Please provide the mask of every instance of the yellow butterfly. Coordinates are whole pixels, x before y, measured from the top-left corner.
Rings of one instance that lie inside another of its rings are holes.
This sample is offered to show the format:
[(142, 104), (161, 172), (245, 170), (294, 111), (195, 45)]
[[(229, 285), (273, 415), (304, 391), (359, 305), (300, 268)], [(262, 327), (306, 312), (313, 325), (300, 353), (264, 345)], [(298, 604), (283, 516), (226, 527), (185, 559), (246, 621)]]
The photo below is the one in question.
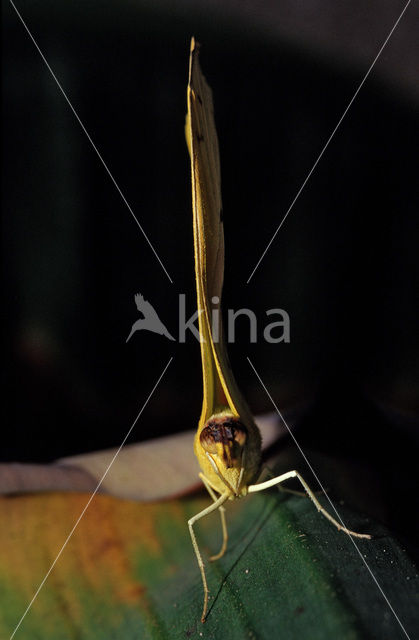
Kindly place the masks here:
[(194, 443), (194, 450), (202, 470), (199, 474), (213, 501), (211, 505), (190, 519), (188, 523), (192, 541), (202, 578), (204, 593), (204, 600), (201, 622), (205, 621), (208, 608), (208, 589), (204, 565), (193, 528), (196, 521), (218, 509), (220, 513), (223, 535), (223, 542), (220, 552), (209, 559), (216, 560), (225, 553), (227, 545), (227, 532), (224, 502), (245, 496), (249, 493), (263, 490), (292, 478), (298, 478), (305, 490), (316, 506), (336, 527), (350, 535), (366, 538), (371, 536), (364, 534), (357, 534), (345, 528), (323, 508), (308, 485), (297, 471), (291, 471), (263, 483), (253, 484), (259, 476), (261, 463), (261, 436), (246, 402), (237, 386), (229, 363), (224, 341), (220, 307), (224, 268), (224, 242), (219, 153), (213, 110), (212, 92), (201, 71), (199, 63), (199, 44), (192, 38), (191, 42), (187, 96), (187, 113), (185, 131), (191, 162), (195, 266), (203, 381), (203, 406)]

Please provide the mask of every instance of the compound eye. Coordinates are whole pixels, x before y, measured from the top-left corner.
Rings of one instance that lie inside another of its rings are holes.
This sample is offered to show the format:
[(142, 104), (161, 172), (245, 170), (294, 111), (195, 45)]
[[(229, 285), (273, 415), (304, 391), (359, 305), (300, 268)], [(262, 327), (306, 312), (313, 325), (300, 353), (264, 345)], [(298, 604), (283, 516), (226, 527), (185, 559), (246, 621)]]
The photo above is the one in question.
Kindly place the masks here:
[(235, 427), (234, 428), (234, 440), (241, 448), (245, 445), (247, 438), (247, 431), (246, 427), (239, 422), (237, 422)]
[(217, 450), (216, 445), (216, 441), (220, 442), (218, 430), (217, 429), (217, 433), (214, 428), (207, 425), (202, 431), (200, 435), (200, 442), (205, 451), (211, 454), (216, 454)]

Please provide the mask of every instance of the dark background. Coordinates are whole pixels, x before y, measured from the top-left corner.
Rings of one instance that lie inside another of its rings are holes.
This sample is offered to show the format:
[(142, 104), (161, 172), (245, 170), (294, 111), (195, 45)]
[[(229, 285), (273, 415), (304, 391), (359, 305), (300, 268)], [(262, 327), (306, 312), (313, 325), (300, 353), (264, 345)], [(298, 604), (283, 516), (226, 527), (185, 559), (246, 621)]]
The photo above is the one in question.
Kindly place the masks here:
[[(352, 480), (364, 498), (361, 506), (408, 538), (412, 537), (416, 481), (419, 371), (417, 318), (418, 274), (417, 170), (419, 89), (415, 80), (419, 55), (413, 34), (418, 8), (410, 7), (249, 285), (246, 281), (402, 9), (404, 2), (374, 3), (310, 3), (310, 9), (287, 2), (237, 3), (134, 3), (126, 2), (19, 2), (19, 10), (173, 280), (169, 282), (8, 1), (3, 4), (3, 337), (4, 388), (1, 457), (2, 461), (49, 461), (58, 457), (119, 445), (171, 355), (175, 358), (130, 437), (134, 442), (196, 426), (202, 394), (198, 343), (191, 335), (184, 345), (150, 333), (138, 333), (125, 345), (132, 324), (138, 317), (133, 295), (139, 291), (152, 303), (172, 334), (178, 335), (178, 293), (185, 293), (190, 314), (195, 308), (189, 161), (183, 135), (190, 35), (202, 42), (201, 65), (213, 90), (221, 155), (226, 243), (225, 307), (254, 309), (260, 322), (258, 344), (250, 344), (246, 320), (239, 321), (238, 340), (229, 349), (236, 376), (256, 414), (273, 408), (246, 360), (249, 355), (277, 404), (299, 415), (297, 437), (303, 449), (359, 470)], [(262, 339), (266, 308), (284, 308), (291, 317), (291, 344), (267, 345)]]

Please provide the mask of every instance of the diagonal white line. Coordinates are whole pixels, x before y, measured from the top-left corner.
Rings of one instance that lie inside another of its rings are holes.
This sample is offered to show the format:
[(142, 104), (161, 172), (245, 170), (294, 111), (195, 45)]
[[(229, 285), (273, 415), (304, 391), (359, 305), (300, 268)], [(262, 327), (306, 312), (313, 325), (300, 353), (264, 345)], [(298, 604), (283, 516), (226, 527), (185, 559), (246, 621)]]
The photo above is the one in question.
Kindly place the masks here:
[(92, 139), (60, 83), (25, 22), (12, 0), (9, 1), (37, 50), (62, 94), (69, 106), (79, 124), (97, 155), (103, 166), (113, 183), (118, 192), (151, 249), (170, 282), (173, 284), (173, 281), (156, 251), (124, 195)]
[(156, 389), (173, 359), (173, 357), (171, 357), (159, 377), (137, 416), (129, 429), (120, 446), (114, 455), (98, 484), (85, 506), (62, 546), (51, 566), (40, 584), (10, 637), (10, 640), (12, 640), (35, 600), (65, 548), (96, 494), (110, 469), (125, 443)]
[(337, 124), (333, 130), (308, 174), (286, 212), (279, 225), (270, 240), (245, 284), (248, 284), (262, 261), (296, 202), (319, 162), (341, 124), (346, 115), (353, 103), (388, 42), (399, 23), (403, 15), (410, 4), (411, 0), (408, 0), (399, 16), (367, 71), (343, 113)]
[[(249, 357), (246, 357), (249, 363), (279, 416), (292, 438), (295, 444), (322, 490), (328, 501), (342, 525), (346, 528), (346, 526), (341, 517), (323, 486), (319, 478), (296, 439), (292, 431), (289, 427), (283, 416), (254, 366)], [(353, 544), (360, 557), (384, 599), (394, 616), (406, 637), (410, 640), (410, 637), (407, 632), (388, 599), (369, 566), (355, 541), (352, 536), (348, 536)]]

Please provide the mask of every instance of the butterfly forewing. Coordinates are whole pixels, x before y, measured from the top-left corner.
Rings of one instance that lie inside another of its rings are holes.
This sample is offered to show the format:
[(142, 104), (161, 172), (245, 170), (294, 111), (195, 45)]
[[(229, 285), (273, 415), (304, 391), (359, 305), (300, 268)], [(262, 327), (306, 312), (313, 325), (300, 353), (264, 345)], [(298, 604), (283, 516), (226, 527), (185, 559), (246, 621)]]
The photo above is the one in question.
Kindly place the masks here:
[(199, 46), (193, 38), (191, 46), (188, 92), (188, 113), (186, 123), (186, 136), (191, 159), (195, 264), (201, 345), (204, 393), (202, 411), (196, 441), (196, 446), (201, 433), (210, 418), (221, 413), (239, 418), (249, 433), (250, 449), (248, 455), (249, 477), (258, 469), (260, 456), (260, 435), (245, 401), (238, 388), (230, 367), (224, 342), (220, 306), (224, 268), (224, 236), (222, 216), (221, 184), (218, 142), (214, 119), (212, 93), (201, 71), (198, 56)]

